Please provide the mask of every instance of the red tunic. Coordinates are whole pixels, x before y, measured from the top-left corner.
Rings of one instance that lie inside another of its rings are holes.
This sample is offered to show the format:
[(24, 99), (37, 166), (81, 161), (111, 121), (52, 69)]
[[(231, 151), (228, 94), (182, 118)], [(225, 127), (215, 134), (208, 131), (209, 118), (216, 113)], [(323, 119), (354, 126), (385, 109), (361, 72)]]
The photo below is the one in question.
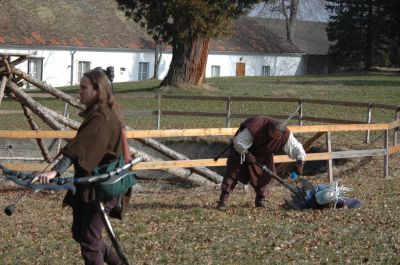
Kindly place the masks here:
[[(273, 118), (266, 116), (256, 116), (248, 119), (243, 122), (242, 123), (235, 135), (236, 135), (244, 129), (247, 128), (253, 136), (253, 144), (248, 150), (255, 156), (257, 161), (266, 166), (271, 170), (275, 172), (275, 169), (273, 161), (273, 155), (279, 152), (281, 152), (289, 137), (290, 132), (287, 128), (282, 137), (279, 140), (269, 137), (268, 130), (270, 127), (270, 122), (274, 120)], [(260, 167), (256, 165), (248, 165), (247, 163), (243, 163), (240, 168), (236, 179), (246, 184), (250, 181), (254, 187), (261, 187), (266, 185), (270, 182), (271, 176), (266, 176)], [(237, 167), (237, 163), (240, 163), (240, 156), (232, 147), (227, 163), (228, 169)]]

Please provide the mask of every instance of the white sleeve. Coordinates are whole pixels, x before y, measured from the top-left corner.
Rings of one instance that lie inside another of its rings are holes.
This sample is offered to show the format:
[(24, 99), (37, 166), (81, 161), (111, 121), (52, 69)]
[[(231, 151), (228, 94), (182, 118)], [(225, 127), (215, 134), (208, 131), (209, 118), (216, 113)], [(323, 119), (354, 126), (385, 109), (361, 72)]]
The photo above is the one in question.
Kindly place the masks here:
[(248, 153), (248, 150), (246, 149), (250, 148), (253, 143), (253, 139), (254, 139), (250, 131), (246, 128), (239, 133), (239, 134), (234, 137), (233, 142), (234, 147), (236, 151), (240, 154), (244, 154)]
[(288, 139), (283, 149), (284, 149), (284, 151), (290, 158), (298, 160), (305, 161), (306, 155), (305, 151), (301, 143), (300, 144), (294, 136), (293, 135), (291, 131)]

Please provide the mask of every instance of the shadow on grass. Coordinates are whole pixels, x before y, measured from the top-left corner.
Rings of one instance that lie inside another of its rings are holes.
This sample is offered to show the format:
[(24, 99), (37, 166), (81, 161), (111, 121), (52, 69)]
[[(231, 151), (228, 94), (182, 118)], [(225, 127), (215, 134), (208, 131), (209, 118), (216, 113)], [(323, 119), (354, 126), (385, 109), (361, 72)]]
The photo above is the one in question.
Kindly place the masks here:
[(194, 203), (195, 204), (187, 204), (177, 203), (171, 204), (155, 202), (153, 203), (133, 203), (131, 209), (137, 209), (135, 208), (144, 209), (180, 209), (185, 210), (198, 208), (207, 209), (211, 209), (215, 207), (212, 207), (212, 206)]
[(136, 90), (136, 88), (119, 91), (117, 90), (114, 91), (116, 95), (117, 94), (133, 93), (148, 92), (156, 92), (159, 87), (157, 86), (152, 86), (154, 87), (138, 88)]

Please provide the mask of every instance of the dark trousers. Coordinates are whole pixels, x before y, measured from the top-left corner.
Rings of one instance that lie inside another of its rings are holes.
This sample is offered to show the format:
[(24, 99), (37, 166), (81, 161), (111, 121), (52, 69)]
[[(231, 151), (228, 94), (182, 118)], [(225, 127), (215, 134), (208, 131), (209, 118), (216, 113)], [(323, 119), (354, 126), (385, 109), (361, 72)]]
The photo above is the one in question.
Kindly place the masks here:
[[(256, 178), (257, 174), (255, 171), (255, 165), (247, 165), (246, 162), (240, 165), (240, 156), (235, 150), (231, 150), (227, 163), (227, 169), (224, 176), (221, 186), (221, 198), (226, 200), (228, 197), (230, 192), (232, 192), (236, 186), (238, 181), (240, 181), (245, 184), (247, 184), (250, 182), (256, 194), (256, 200), (261, 200), (268, 196), (269, 190), (270, 179), (262, 184), (254, 184), (251, 178)], [(248, 172), (242, 172), (246, 170)]]
[[(238, 181), (237, 176), (237, 172), (233, 171), (228, 171), (224, 176), (221, 186), (221, 194), (226, 194), (225, 199), (226, 200), (229, 195), (229, 193), (233, 191), (236, 186)], [(252, 183), (252, 186), (256, 194), (256, 200), (261, 200), (268, 196), (269, 192), (269, 185), (255, 186)], [(248, 183), (243, 183), (246, 184)]]
[[(98, 202), (94, 201), (89, 203), (85, 203), (81, 201), (79, 203), (75, 203), (73, 207), (73, 217), (72, 232), (74, 240), (80, 243), (81, 253), (86, 265), (101, 265), (105, 262), (110, 265), (118, 265), (123, 263), (114, 250), (102, 239), (102, 232), (105, 226), (101, 218), (101, 212), (99, 208)], [(113, 197), (110, 201), (104, 202), (104, 204), (107, 213), (113, 208), (114, 208), (117, 202), (117, 197)]]

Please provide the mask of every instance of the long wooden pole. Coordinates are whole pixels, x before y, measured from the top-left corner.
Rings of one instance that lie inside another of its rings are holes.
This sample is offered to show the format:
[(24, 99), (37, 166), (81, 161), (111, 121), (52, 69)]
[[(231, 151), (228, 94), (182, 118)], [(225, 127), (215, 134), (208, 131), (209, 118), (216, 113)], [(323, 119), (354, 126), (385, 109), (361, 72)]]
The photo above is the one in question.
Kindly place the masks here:
[[(367, 122), (367, 124), (370, 124), (371, 123), (372, 115), (372, 105), (371, 103), (368, 107)], [(364, 142), (369, 143), (370, 143), (370, 130), (367, 130), (366, 133), (366, 141)]]
[[(328, 175), (330, 183), (333, 183), (333, 161), (334, 160), (330, 159), (328, 160), (327, 161)], [(332, 153), (331, 137), (331, 133), (329, 132), (327, 132), (326, 135), (326, 145), (328, 153)]]
[(3, 76), (0, 84), (0, 105), (1, 107), (2, 100), (4, 96), (5, 89), (7, 81), (7, 77), (5, 76)]
[(29, 96), (20, 89), (17, 85), (12, 82), (8, 81), (7, 83), (7, 87), (10, 91), (16, 98), (19, 102), (27, 107), (49, 125), (52, 129), (59, 130), (62, 128), (61, 124), (44, 110), (43, 106), (35, 101)]
[(390, 131), (386, 130), (384, 132), (384, 147), (385, 151), (384, 160), (384, 176), (385, 178), (389, 177), (389, 132)]
[[(237, 128), (209, 128), (205, 129), (185, 129), (177, 130), (179, 129), (165, 130), (140, 130), (128, 131), (126, 132), (127, 138), (140, 138), (153, 137), (157, 138), (168, 137), (192, 137), (196, 136), (200, 137), (205, 136), (232, 136), (237, 130)], [(386, 130), (390, 130), (400, 126), (400, 120), (397, 121), (383, 124), (374, 124), (364, 125), (360, 124), (344, 125), (336, 125), (337, 127), (330, 125), (324, 125), (302, 126), (301, 128), (298, 126), (289, 126), (289, 129), (294, 133), (300, 133), (319, 132), (324, 133), (329, 131), (333, 132), (354, 131), (365, 131), (366, 129), (379, 131)], [(0, 130), (0, 138), (72, 138), (77, 133), (72, 131), (39, 131), (35, 132), (22, 130), (8, 131), (10, 130)]]
[[(37, 125), (33, 119), (32, 112), (25, 106), (21, 104), (24, 112), (24, 114), (27, 119), (30, 126), (32, 130), (38, 131), (39, 129), (38, 125)], [(48, 150), (44, 144), (42, 139), (36, 138), (36, 141), (41, 151), (41, 153), (46, 162), (50, 163), (51, 159), (49, 155), (49, 154)]]
[[(188, 156), (183, 155), (155, 140), (150, 138), (138, 138), (136, 140), (156, 150), (170, 158), (178, 160), (189, 160)], [(193, 170), (200, 175), (217, 183), (221, 183), (223, 178), (222, 176), (209, 169), (205, 167), (194, 167)]]
[(14, 67), (11, 67), (11, 69), (12, 73), (23, 78), (23, 79), (41, 89), (49, 93), (57, 98), (61, 99), (66, 102), (67, 102), (71, 105), (76, 107), (81, 110), (85, 110), (85, 106), (79, 102), (79, 100), (59, 90), (44, 82), (38, 80), (33, 77)]

